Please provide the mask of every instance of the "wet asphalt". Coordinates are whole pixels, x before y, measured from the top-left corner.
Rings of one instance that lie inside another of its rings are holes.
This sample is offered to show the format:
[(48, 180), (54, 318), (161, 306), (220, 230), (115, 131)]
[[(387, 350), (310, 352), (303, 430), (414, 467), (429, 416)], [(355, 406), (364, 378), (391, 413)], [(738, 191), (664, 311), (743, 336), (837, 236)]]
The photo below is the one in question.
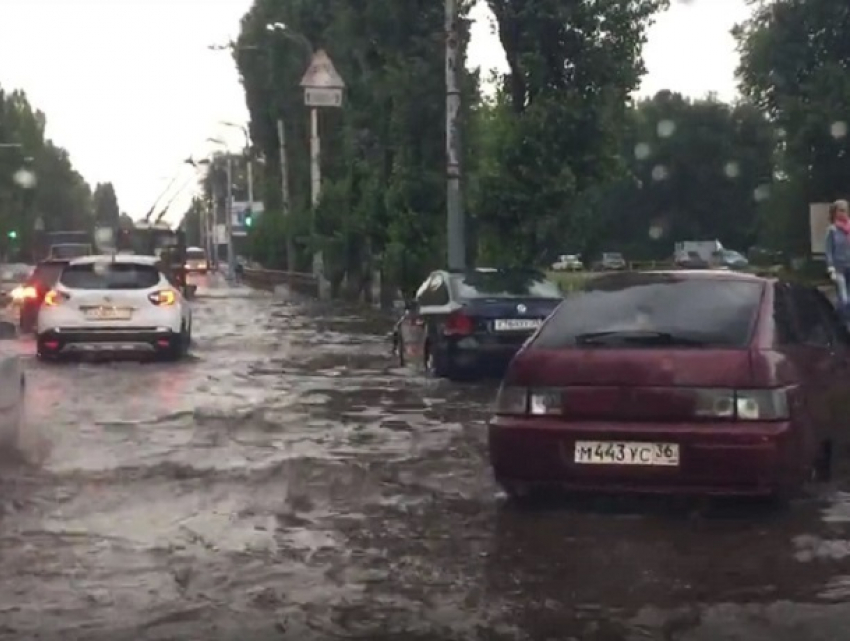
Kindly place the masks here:
[(211, 286), (202, 288), (195, 308), (195, 344), (190, 358), (179, 364), (114, 363), (43, 365), (33, 360), (31, 341), (21, 340), (29, 375), (29, 423), (22, 454), (4, 453), (0, 474), (0, 639), (242, 640), (271, 639), (646, 641), (805, 641), (850, 639), (850, 494), (840, 482), (782, 510), (759, 505), (724, 505), (702, 510), (657, 504), (550, 504), (524, 511), (505, 504), (487, 469), (485, 421), (496, 385), (436, 382), (396, 366), (388, 353), (385, 319), (240, 288)]

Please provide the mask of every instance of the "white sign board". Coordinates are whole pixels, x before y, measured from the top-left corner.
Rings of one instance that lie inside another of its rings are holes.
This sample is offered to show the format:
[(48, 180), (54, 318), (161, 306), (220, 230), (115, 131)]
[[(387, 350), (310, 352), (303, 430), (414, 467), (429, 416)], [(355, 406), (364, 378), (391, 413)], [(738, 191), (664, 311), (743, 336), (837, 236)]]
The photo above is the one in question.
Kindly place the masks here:
[(829, 217), (830, 203), (810, 203), (809, 207), (810, 227), (810, 235), (811, 251), (814, 256), (823, 256), (825, 253), (825, 239), (828, 227), (830, 226)]
[(311, 107), (341, 107), (343, 99), (343, 90), (335, 88), (305, 88), (304, 92), (305, 100), (305, 105)]
[(345, 84), (330, 58), (324, 50), (319, 50), (314, 53), (309, 66), (300, 83), (305, 92), (305, 105), (313, 107), (340, 107), (342, 103)]

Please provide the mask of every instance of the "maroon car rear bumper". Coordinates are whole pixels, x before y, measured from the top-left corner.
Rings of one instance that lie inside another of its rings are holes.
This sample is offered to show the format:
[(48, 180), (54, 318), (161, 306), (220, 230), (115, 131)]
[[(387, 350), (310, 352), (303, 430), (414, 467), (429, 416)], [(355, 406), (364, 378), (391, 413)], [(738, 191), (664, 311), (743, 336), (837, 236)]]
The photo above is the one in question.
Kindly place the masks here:
[[(808, 467), (807, 456), (797, 442), (789, 423), (608, 423), (584, 422), (570, 423), (541, 418), (531, 419), (496, 417), (489, 424), (489, 445), (491, 464), (497, 481), (506, 486), (550, 486), (569, 491), (614, 493), (752, 496), (772, 495), (799, 486)], [(575, 441), (673, 443), (679, 445), (679, 465), (663, 466), (577, 463), (575, 457)]]

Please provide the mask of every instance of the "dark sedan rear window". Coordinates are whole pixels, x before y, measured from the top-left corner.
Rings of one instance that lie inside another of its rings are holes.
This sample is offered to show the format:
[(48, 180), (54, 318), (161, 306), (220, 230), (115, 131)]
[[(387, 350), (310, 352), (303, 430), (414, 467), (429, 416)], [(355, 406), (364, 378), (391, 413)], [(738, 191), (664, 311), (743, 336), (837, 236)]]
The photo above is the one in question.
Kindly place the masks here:
[(685, 278), (667, 274), (628, 274), (614, 277), (601, 277), (591, 282), (585, 291), (567, 298), (540, 331), (533, 343), (534, 348), (555, 349), (587, 344), (629, 346), (664, 345), (664, 340), (629, 340), (618, 342), (617, 337), (668, 339), (669, 344), (733, 348), (742, 348), (749, 344), (755, 319), (758, 313), (764, 285), (758, 281)]
[(458, 298), (464, 300), (488, 298), (561, 298), (562, 294), (558, 286), (548, 280), (541, 274), (537, 272), (507, 271), (479, 272), (454, 277), (452, 283)]
[(55, 285), (63, 269), (67, 266), (68, 262), (49, 262), (45, 263), (39, 263), (28, 280), (30, 284), (49, 288)]
[(110, 289), (146, 289), (156, 286), (160, 281), (160, 273), (157, 267), (143, 264), (118, 262), (116, 263), (89, 263), (69, 266), (61, 274), (60, 283), (66, 287), (73, 289), (105, 290)]

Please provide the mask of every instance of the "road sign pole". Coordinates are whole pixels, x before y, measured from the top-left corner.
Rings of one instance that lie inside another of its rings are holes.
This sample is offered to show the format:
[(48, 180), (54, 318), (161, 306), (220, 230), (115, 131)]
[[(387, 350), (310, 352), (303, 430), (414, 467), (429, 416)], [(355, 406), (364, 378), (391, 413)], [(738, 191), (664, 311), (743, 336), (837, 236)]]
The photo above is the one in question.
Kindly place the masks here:
[[(313, 212), (312, 223), (313, 238), (317, 237), (318, 233), (316, 212), (320, 202), (321, 194), (321, 147), (319, 131), (319, 108), (338, 108), (342, 106), (345, 84), (326, 52), (321, 49), (314, 53), (309, 66), (302, 79), (301, 85), (304, 90), (305, 105), (310, 108), (310, 163), (312, 208)], [(324, 297), (327, 286), (324, 276), (324, 259), (321, 251), (317, 249), (313, 255), (312, 271), (319, 283), (320, 297)]]
[[(316, 211), (320, 201), (321, 193), (321, 147), (319, 134), (318, 109), (314, 107), (310, 110), (311, 129), (310, 146), (311, 200), (313, 211), (311, 223), (314, 239), (318, 231)], [(322, 278), (324, 262), (321, 250), (316, 249), (313, 254), (312, 273), (318, 278)]]

